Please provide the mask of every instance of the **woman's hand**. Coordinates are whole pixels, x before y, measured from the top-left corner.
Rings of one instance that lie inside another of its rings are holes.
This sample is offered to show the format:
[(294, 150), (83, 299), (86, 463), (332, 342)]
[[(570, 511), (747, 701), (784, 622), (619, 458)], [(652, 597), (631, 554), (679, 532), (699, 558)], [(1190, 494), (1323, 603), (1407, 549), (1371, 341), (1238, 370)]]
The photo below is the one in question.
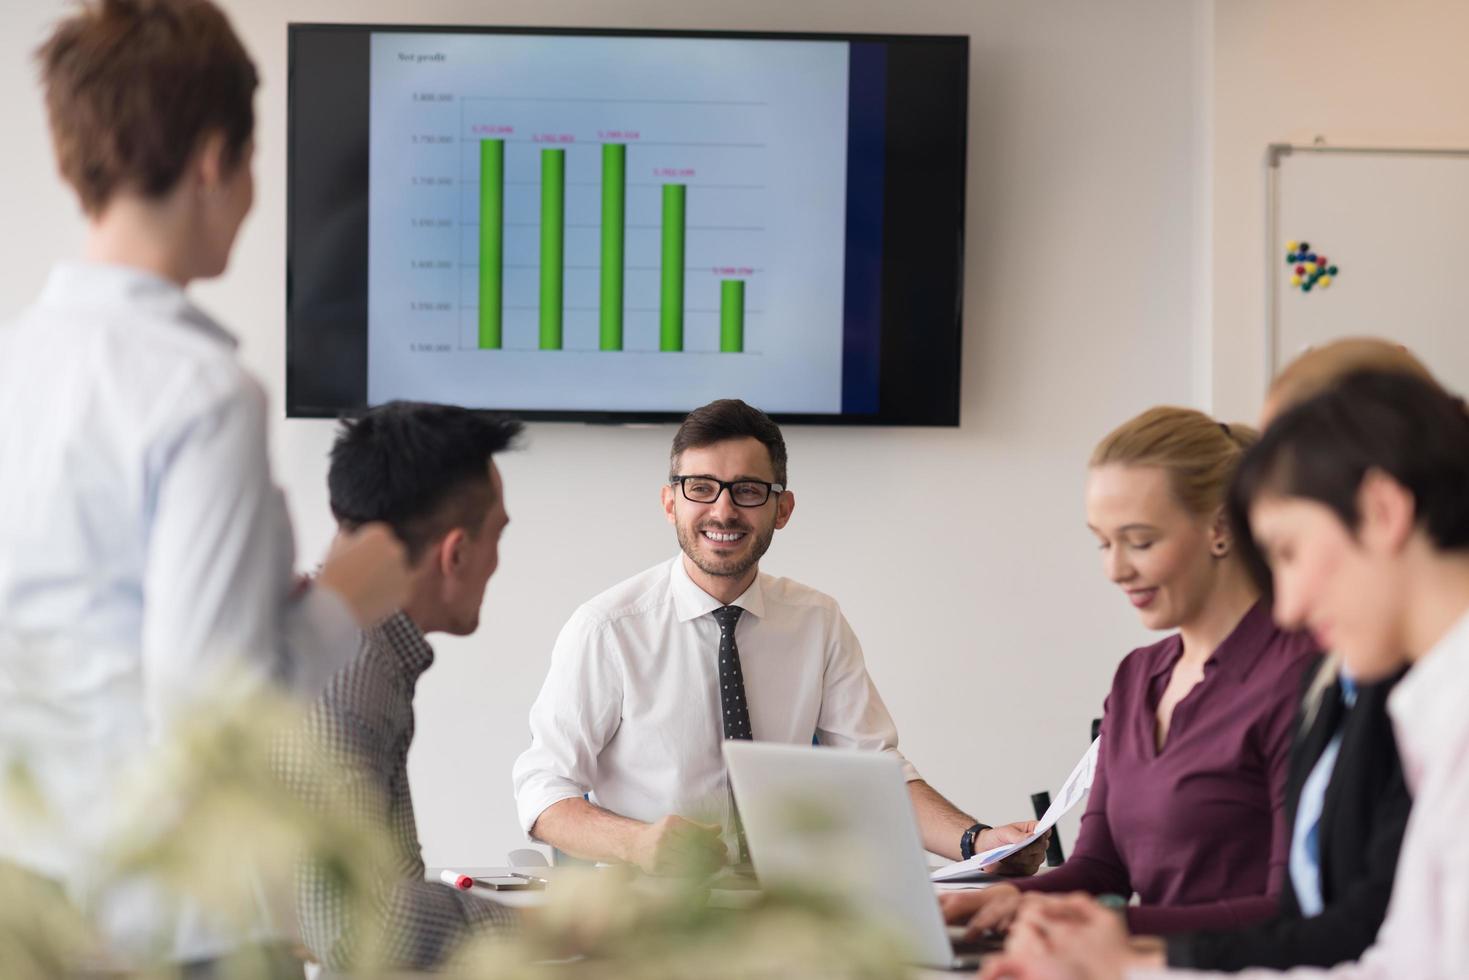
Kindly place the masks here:
[(408, 598), (412, 579), (405, 547), (386, 523), (375, 522), (364, 525), (355, 531), (338, 533), (317, 578), (317, 584), (330, 589), (342, 598), (360, 627), (367, 628), (398, 610)]
[(1149, 962), (1134, 955), (1123, 916), (1103, 907), (1086, 894), (1060, 896), (1025, 895), (1009, 933), (1004, 954), (985, 965), (981, 980), (1121, 980), (1127, 967)]
[(983, 889), (943, 893), (940, 897), (940, 907), (948, 924), (967, 924), (965, 940), (977, 938), (987, 932), (1007, 930), (1021, 903), (1021, 893), (1012, 884), (995, 884)]

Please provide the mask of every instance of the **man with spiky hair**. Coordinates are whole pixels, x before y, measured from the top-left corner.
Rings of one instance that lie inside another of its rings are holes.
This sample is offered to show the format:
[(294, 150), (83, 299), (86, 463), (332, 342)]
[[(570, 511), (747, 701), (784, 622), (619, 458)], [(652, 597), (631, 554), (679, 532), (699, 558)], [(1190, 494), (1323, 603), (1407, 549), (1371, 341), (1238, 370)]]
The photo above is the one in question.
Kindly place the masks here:
[[(438, 882), (426, 882), (406, 764), (415, 729), (413, 701), (417, 681), (435, 660), (425, 634), (471, 635), (477, 628), (487, 582), (498, 566), (498, 542), (508, 522), (503, 482), (493, 457), (508, 448), (522, 427), (518, 422), (452, 406), (391, 402), (344, 424), (332, 450), (328, 483), (333, 514), (345, 533), (370, 522), (385, 522), (403, 543), (416, 570), (409, 597), (400, 610), (364, 632), (360, 657), (334, 675), (309, 715), (304, 738), (294, 741), (283, 757), (286, 774), (301, 792), (348, 807), (364, 825), (387, 833), (393, 875), (372, 885), (372, 921), (354, 919), (352, 897), (340, 894), (329, 870), (308, 861), (297, 878), (302, 934), (318, 960), (336, 971), (367, 965), (421, 970), (441, 964), (461, 940), (479, 930), (506, 926), (515, 918), (508, 908)], [(313, 783), (324, 762), (328, 786)], [(363, 963), (365, 953), (383, 962)]]

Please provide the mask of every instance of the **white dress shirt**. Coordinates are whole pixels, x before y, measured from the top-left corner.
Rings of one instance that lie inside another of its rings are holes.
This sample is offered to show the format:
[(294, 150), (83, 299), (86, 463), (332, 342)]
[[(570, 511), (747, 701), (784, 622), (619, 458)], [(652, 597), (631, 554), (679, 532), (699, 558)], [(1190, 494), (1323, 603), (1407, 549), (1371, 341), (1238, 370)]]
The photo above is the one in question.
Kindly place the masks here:
[[(1357, 961), (1329, 969), (1299, 968), (1288, 971), (1248, 970), (1231, 975), (1244, 980), (1264, 980), (1280, 976), (1342, 980), (1461, 980), (1469, 976), (1469, 835), (1464, 832), (1465, 814), (1469, 814), (1469, 641), (1469, 618), (1467, 614), (1411, 669), (1390, 695), (1388, 704), (1413, 805), (1400, 852), (1387, 916), (1373, 946)], [(1209, 976), (1197, 971), (1138, 971), (1127, 974), (1136, 980)]]
[[(560, 800), (588, 795), (593, 803), (630, 818), (651, 822), (671, 813), (730, 826), (720, 704), (718, 654), (720, 629), (711, 613), (723, 605), (692, 582), (680, 555), (620, 584), (580, 606), (560, 633), (552, 653), (550, 671), (530, 714), (532, 744), (514, 764), (514, 782), (519, 820), (528, 834), (543, 810)], [(859, 642), (833, 599), (796, 582), (762, 573), (733, 604), (743, 609), (735, 632), (754, 739), (762, 741), (825, 745), (897, 753), (897, 730), (866, 670)], [(908, 780), (920, 778), (912, 766), (903, 760)]]
[[(42, 826), (24, 819), (0, 798), (0, 857), (62, 882), (76, 895), (82, 894), (115, 820), (115, 779), (167, 730), (169, 719), (216, 672), (275, 680), (313, 696), (356, 651), (358, 632), (342, 600), (323, 588), (291, 602), (294, 543), (283, 498), (268, 472), (265, 394), (235, 358), (235, 338), (190, 303), (178, 285), (120, 266), (74, 263), (57, 266), (36, 303), (0, 329), (0, 769), (19, 759), (31, 772), (50, 808)], [(175, 945), (182, 959), (212, 955), (219, 946), (190, 927)], [(142, 917), (115, 925), (117, 941), (156, 925)]]

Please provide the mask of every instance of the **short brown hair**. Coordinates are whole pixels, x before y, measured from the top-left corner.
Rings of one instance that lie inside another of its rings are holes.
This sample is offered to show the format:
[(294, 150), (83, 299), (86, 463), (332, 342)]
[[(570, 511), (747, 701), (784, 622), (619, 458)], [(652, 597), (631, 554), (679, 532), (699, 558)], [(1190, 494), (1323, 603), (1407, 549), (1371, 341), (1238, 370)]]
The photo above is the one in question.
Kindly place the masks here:
[(690, 448), (702, 448), (727, 440), (749, 437), (757, 440), (765, 446), (770, 456), (775, 483), (787, 485), (787, 452), (781, 431), (767, 414), (738, 399), (720, 399), (696, 409), (687, 416), (674, 436), (670, 456), (670, 478), (677, 475), (674, 471), (683, 452)]
[(127, 190), (151, 199), (164, 196), (177, 184), (189, 160), (207, 133), (220, 132), (226, 140), (226, 164), (236, 165), (254, 132), (253, 95), (258, 83), (255, 67), (223, 13), (207, 0), (84, 0), (79, 12), (61, 22), (36, 52), (58, 167), (78, 194), (85, 212), (96, 216), (119, 190)]
[(1263, 425), (1287, 409), (1325, 391), (1346, 377), (1362, 371), (1377, 371), (1412, 376), (1437, 387), (1437, 382), (1424, 364), (1403, 345), (1375, 337), (1352, 337), (1337, 340), (1305, 351), (1284, 367), (1271, 383), (1262, 415)]
[(1257, 432), (1246, 425), (1220, 423), (1196, 410), (1178, 407), (1160, 406), (1148, 410), (1110, 432), (1095, 448), (1089, 465), (1095, 467), (1111, 464), (1159, 468), (1166, 472), (1176, 498), (1195, 516), (1208, 518), (1225, 504), (1231, 480), (1244, 452), (1259, 438)]

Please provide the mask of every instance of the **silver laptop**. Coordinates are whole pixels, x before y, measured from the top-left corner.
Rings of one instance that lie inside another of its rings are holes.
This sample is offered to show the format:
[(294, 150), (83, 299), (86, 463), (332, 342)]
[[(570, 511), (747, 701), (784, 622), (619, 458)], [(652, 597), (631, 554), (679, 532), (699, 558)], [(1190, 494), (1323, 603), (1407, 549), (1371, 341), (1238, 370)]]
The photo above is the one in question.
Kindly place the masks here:
[(945, 968), (977, 966), (980, 947), (956, 949), (940, 911), (899, 760), (883, 753), (731, 740), (723, 743), (730, 778), (754, 868), (762, 884), (815, 885), (846, 896), (872, 921), (889, 924), (895, 936), (906, 943), (914, 963)]

